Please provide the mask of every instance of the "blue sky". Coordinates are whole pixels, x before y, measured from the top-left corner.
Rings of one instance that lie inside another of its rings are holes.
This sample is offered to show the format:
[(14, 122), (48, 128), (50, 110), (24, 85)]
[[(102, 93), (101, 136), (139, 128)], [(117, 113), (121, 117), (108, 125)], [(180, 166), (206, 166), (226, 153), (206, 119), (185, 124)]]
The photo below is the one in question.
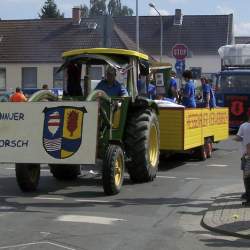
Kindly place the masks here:
[[(155, 15), (153, 9), (148, 6), (148, 2), (153, 2), (157, 8), (162, 14), (171, 15), (173, 14), (176, 8), (181, 8), (184, 15), (213, 14), (225, 14), (232, 13), (234, 14), (235, 32), (238, 35), (245, 35), (250, 36), (250, 17), (249, 13), (250, 5), (250, 0), (205, 0), (164, 0), (139, 0), (139, 15)], [(39, 12), (45, 1), (46, 0), (1, 0), (0, 18), (5, 19), (30, 19), (37, 18)], [(89, 0), (56, 0), (57, 5), (60, 10), (65, 13), (65, 17), (71, 17), (71, 10), (72, 6), (76, 6), (82, 4), (89, 4)], [(136, 0), (122, 0), (122, 3), (127, 5), (135, 10)]]

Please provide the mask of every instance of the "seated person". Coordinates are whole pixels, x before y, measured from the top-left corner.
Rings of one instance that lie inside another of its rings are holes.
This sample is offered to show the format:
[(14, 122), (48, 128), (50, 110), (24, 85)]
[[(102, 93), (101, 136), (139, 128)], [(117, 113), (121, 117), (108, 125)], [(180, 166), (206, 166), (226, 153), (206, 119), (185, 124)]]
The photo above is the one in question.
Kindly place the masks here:
[(97, 85), (95, 89), (96, 90), (101, 90), (105, 92), (108, 96), (113, 97), (121, 97), (128, 96), (128, 93), (126, 88), (115, 79), (116, 75), (116, 71), (114, 67), (108, 66), (106, 73), (106, 79), (100, 81)]

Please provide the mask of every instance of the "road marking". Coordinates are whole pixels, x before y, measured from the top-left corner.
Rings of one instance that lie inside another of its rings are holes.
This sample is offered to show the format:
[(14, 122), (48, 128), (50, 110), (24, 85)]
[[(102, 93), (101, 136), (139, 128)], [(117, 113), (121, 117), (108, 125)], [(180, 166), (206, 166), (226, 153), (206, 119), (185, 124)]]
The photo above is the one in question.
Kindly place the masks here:
[(111, 201), (100, 200), (96, 200), (82, 199), (77, 199), (74, 201), (79, 202), (86, 202), (101, 203), (108, 203)]
[(227, 167), (230, 165), (222, 164), (209, 164), (211, 165), (207, 165), (207, 167)]
[(10, 210), (17, 209), (15, 207), (5, 206), (0, 206), (0, 210)]
[(114, 218), (100, 217), (92, 216), (88, 216), (70, 215), (62, 215), (64, 216), (60, 216), (55, 220), (59, 221), (68, 222), (86, 223), (95, 224), (109, 225), (113, 225), (116, 222), (122, 221), (126, 222), (126, 220), (122, 219)]
[(187, 177), (183, 179), (187, 180), (200, 180), (202, 178), (190, 177)]
[(4, 249), (19, 248), (20, 250), (21, 246), (23, 248), (27, 246), (29, 246), (41, 244), (47, 244), (55, 246), (61, 248), (69, 250), (75, 250), (77, 249), (67, 247), (62, 245), (50, 242), (31, 242), (33, 243), (20, 244), (16, 245), (12, 245), (8, 246), (0, 247), (0, 249)]
[[(51, 170), (47, 169), (42, 169), (39, 171), (44, 172), (49, 172)], [(15, 168), (13, 167), (9, 167), (4, 169), (8, 170), (15, 170)]]
[(157, 178), (161, 178), (170, 179), (176, 179), (178, 177), (170, 176), (161, 176), (157, 175)]
[(64, 200), (64, 198), (50, 197), (43, 197), (37, 196), (39, 197), (34, 197), (34, 199), (43, 200)]

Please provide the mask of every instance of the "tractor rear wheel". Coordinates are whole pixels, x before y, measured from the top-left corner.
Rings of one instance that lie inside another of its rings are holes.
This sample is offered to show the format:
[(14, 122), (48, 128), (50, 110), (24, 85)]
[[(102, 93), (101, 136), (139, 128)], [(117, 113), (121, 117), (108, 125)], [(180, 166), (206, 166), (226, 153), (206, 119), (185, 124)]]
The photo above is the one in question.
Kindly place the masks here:
[(30, 164), (20, 163), (16, 163), (15, 167), (16, 177), (17, 182), (20, 188), (23, 192), (31, 192), (36, 190), (39, 183), (40, 175), (40, 164)]
[(117, 145), (110, 145), (107, 150), (103, 162), (103, 166), (102, 177), (104, 192), (108, 195), (112, 195), (116, 194), (120, 192), (124, 177), (124, 170), (125, 166), (124, 159), (124, 155), (123, 151), (121, 147)]
[(149, 109), (145, 109), (134, 112), (130, 114), (128, 119), (126, 132), (125, 139), (125, 147), (127, 155), (130, 160), (127, 165), (128, 172), (132, 181), (137, 182), (145, 182), (152, 181), (156, 176), (158, 170), (160, 141), (159, 134), (159, 124), (157, 116), (153, 110)]
[(50, 170), (50, 171), (55, 178), (59, 180), (75, 180), (81, 172), (80, 171), (80, 165), (72, 165), (66, 164), (68, 165), (53, 164), (49, 164)]

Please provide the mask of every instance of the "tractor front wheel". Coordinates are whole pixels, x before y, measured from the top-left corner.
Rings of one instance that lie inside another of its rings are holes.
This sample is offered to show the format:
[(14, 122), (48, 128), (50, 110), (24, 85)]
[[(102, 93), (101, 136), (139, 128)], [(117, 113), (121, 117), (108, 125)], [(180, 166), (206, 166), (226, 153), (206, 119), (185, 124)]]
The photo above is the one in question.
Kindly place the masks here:
[(20, 188), (23, 192), (31, 192), (36, 190), (39, 183), (40, 175), (40, 164), (27, 164), (19, 163), (15, 165), (16, 179), (18, 184)]
[(108, 195), (113, 195), (119, 193), (121, 189), (122, 183), (123, 185), (124, 171), (125, 166), (124, 159), (124, 155), (123, 151), (120, 146), (116, 145), (110, 145), (107, 150), (103, 162), (103, 166), (102, 177), (104, 192)]

